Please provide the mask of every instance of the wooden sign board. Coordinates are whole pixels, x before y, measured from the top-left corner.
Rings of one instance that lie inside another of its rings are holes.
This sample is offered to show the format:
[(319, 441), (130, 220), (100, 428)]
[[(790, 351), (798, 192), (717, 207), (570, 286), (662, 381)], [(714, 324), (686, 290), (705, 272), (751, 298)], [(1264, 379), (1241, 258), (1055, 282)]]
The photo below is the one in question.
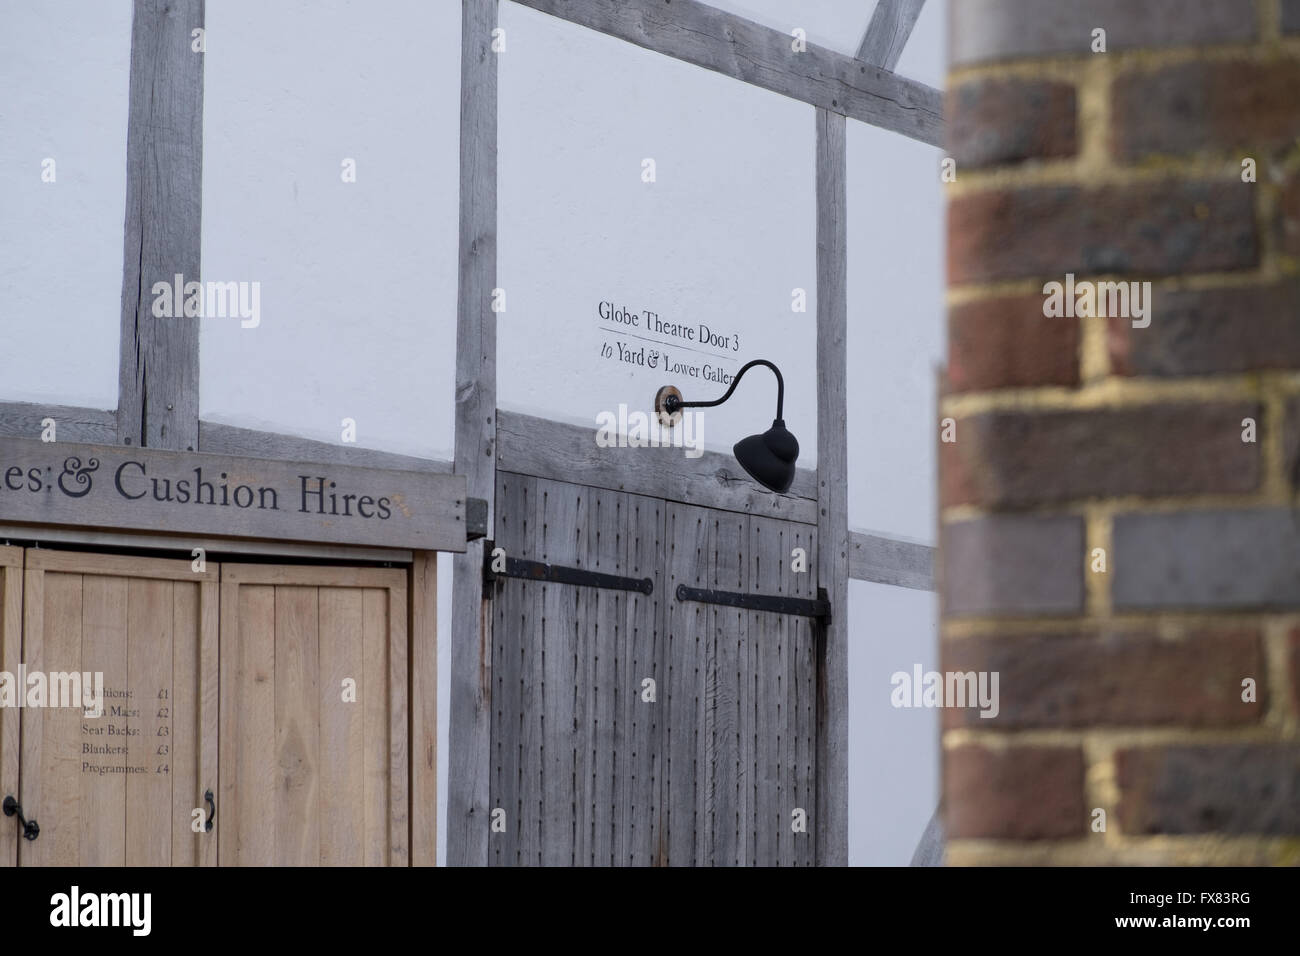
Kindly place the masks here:
[(0, 521), (228, 537), (459, 552), (466, 551), (466, 478), (462, 476), (313, 463), (297, 463), (121, 446), (103, 446), (0, 437)]

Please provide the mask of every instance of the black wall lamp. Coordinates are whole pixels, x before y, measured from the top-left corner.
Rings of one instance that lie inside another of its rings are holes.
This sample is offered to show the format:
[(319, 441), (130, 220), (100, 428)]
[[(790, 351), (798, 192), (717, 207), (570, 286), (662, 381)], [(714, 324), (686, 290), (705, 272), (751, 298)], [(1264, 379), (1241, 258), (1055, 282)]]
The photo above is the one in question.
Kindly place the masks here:
[(751, 361), (740, 368), (727, 391), (721, 398), (713, 401), (684, 401), (679, 390), (673, 386), (662, 386), (656, 395), (655, 408), (661, 424), (671, 426), (679, 420), (681, 409), (719, 406), (730, 398), (746, 371), (757, 365), (767, 366), (776, 374), (778, 388), (776, 417), (772, 425), (766, 432), (749, 436), (736, 443), (733, 448), (733, 454), (749, 475), (761, 485), (779, 493), (785, 493), (793, 483), (799, 451), (799, 445), (794, 435), (786, 429), (783, 419), (783, 378), (778, 368), (769, 361), (760, 359)]

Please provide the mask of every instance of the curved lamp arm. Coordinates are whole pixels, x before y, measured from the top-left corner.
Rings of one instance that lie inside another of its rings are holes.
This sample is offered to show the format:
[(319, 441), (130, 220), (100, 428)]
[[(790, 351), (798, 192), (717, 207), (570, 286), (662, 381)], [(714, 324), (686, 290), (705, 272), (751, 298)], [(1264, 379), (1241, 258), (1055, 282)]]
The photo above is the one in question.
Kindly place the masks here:
[(757, 359), (747, 363), (738, 371), (726, 393), (718, 399), (713, 401), (683, 401), (672, 394), (664, 399), (664, 408), (670, 415), (682, 408), (693, 407), (712, 407), (722, 404), (730, 398), (746, 371), (755, 366), (762, 365), (770, 368), (774, 373), (777, 379), (778, 389), (776, 420), (782, 420), (784, 387), (783, 378), (778, 368), (770, 361), (763, 359)]

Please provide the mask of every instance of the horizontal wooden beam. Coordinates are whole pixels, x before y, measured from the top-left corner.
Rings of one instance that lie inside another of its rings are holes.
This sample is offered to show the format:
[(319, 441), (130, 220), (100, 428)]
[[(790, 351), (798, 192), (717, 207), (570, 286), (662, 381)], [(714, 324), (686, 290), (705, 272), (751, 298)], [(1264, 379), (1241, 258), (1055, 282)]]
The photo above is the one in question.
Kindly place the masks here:
[(858, 51), (858, 59), (890, 71), (894, 70), (926, 0), (878, 0), (873, 14)]
[(200, 450), (205, 453), (230, 454), (256, 458), (324, 463), (445, 474), (452, 474), (452, 465), (448, 462), (398, 454), (346, 444), (337, 444), (278, 433), (202, 421), (199, 426)]
[(859, 531), (850, 531), (849, 577), (853, 579), (923, 590), (934, 590), (933, 566), (935, 549), (930, 546)]
[(699, 0), (512, 0), (520, 4), (634, 44), (908, 137), (938, 146), (944, 142), (944, 125), (941, 92), (850, 56), (810, 44), (798, 52), (792, 35), (723, 11)]
[(35, 527), (0, 523), (0, 544), (8, 542), (18, 545), (33, 543), (97, 549), (129, 549), (170, 552), (189, 560), (195, 547), (201, 545), (206, 550), (206, 560), (220, 560), (226, 555), (249, 556), (270, 556), (287, 559), (299, 559), (408, 564), (414, 559), (412, 550), (225, 538), (206, 536), (200, 542), (192, 536), (142, 533), (125, 531), (100, 531), (80, 528), (47, 526)]
[(792, 489), (783, 496), (756, 485), (730, 455), (707, 451), (697, 458), (688, 458), (680, 447), (601, 447), (596, 444), (596, 426), (584, 427), (498, 410), (497, 417), (498, 470), (733, 511), (817, 524), (816, 472), (799, 468)]
[(45, 429), (45, 419), (54, 419), (54, 440), (98, 444), (115, 444), (117, 437), (117, 412), (68, 406), (31, 403), (0, 402), (0, 437), (40, 439)]
[(0, 517), (11, 523), (218, 537), (249, 538), (418, 550), (464, 551), (466, 547), (466, 486), (465, 477), (331, 464), (277, 461), (126, 446), (97, 445), (0, 437)]

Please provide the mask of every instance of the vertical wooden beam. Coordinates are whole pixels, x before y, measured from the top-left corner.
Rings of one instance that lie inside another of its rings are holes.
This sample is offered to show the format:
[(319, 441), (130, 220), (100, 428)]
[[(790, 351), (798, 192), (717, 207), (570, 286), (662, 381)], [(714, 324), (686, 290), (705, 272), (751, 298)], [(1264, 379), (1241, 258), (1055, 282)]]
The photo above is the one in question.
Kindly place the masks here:
[[(460, 236), (457, 340), (455, 472), (468, 476), (468, 495), (489, 501), (488, 537), (493, 538), (496, 447), (496, 323), (490, 306), (496, 281), (497, 179), (497, 54), (491, 50), (492, 32), (498, 21), (498, 0), (462, 0), (462, 91), (460, 155)], [(491, 617), (482, 595), (483, 540), (477, 540), (454, 559), (447, 839), (448, 865), (486, 865), (489, 834), (489, 783), (491, 679)]]
[(410, 766), (410, 862), (412, 866), (436, 866), (437, 834), (437, 751), (438, 729), (437, 676), (437, 552), (416, 551), (410, 572), (409, 687), (408, 730)]
[(200, 280), (203, 56), (192, 49), (191, 31), (205, 26), (205, 0), (134, 0), (129, 100), (126, 204), (119, 377), (118, 441), (167, 449), (198, 449), (199, 379), (199, 319), (194, 317), (155, 318), (152, 311), (154, 282), (173, 283), (176, 274), (185, 282)]
[(847, 603), (849, 560), (849, 539), (847, 519), (846, 338), (847, 314), (846, 185), (846, 121), (843, 115), (818, 108), (816, 116), (817, 273), (818, 573), (821, 586), (826, 588), (832, 609), (831, 622), (822, 630), (818, 704), (816, 848), (818, 865), (847, 865), (848, 723)]
[(924, 0), (880, 0), (877, 4), (857, 54), (857, 58), (872, 65), (893, 72), (924, 4)]

